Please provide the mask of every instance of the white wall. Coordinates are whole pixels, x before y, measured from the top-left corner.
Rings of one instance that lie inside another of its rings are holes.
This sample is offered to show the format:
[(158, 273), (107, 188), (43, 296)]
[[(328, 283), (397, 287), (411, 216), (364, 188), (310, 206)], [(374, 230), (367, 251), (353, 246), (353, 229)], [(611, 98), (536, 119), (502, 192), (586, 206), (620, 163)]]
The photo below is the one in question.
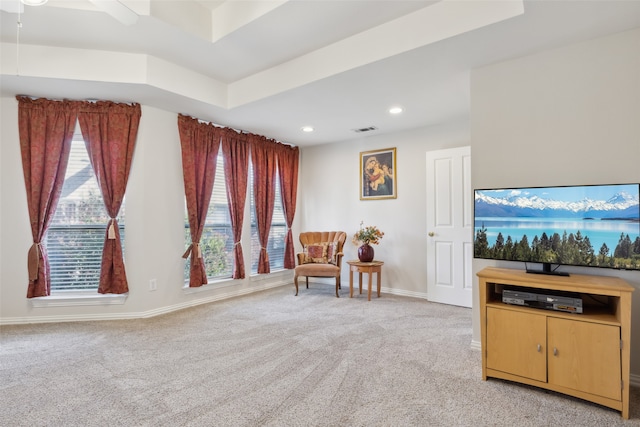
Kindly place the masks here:
[[(0, 189), (0, 323), (12, 323), (138, 317), (145, 317), (229, 296), (238, 295), (290, 282), (292, 275), (290, 271), (213, 284), (194, 290), (184, 290), (183, 267), (185, 207), (180, 147), (176, 114), (143, 106), (137, 142), (126, 195), (127, 211), (126, 221), (125, 262), (130, 291), (123, 305), (107, 305), (104, 298), (88, 302), (84, 300), (65, 301), (61, 307), (51, 303), (41, 308), (26, 298), (28, 280), (26, 267), (27, 253), (32, 241), (30, 229), (18, 137), (18, 106), (16, 98), (1, 98)], [(242, 243), (245, 251), (245, 265), (250, 265), (249, 254), (250, 246), (248, 241)], [(149, 279), (157, 279), (157, 291), (149, 291)]]
[[(472, 181), (474, 188), (587, 184), (640, 183), (640, 30), (635, 30), (486, 67), (472, 72), (471, 101)], [(637, 383), (640, 379), (640, 314), (640, 291), (635, 291), (633, 299), (632, 323), (637, 327), (632, 328), (631, 371)], [(617, 276), (626, 280), (636, 288), (640, 288), (640, 272), (587, 268), (562, 268), (566, 271), (584, 274)], [(496, 263), (474, 260), (474, 273), (489, 265), (498, 265), (513, 268), (523, 268), (520, 263)], [(474, 314), (474, 341), (480, 342), (479, 311), (475, 303)], [(475, 277), (476, 294), (478, 281)]]
[[(426, 297), (426, 151), (469, 145), (468, 125), (466, 120), (437, 126), (388, 135), (374, 135), (333, 144), (301, 148), (299, 205), (300, 230), (308, 231), (337, 230), (346, 231), (348, 238), (345, 247), (345, 260), (357, 259), (357, 247), (351, 243), (351, 239), (363, 220), (365, 225), (377, 225), (385, 234), (379, 245), (374, 245), (376, 259), (384, 260), (382, 287), (386, 290), (401, 294)], [(397, 199), (369, 200), (359, 200), (360, 152), (396, 147)], [(342, 284), (348, 284), (348, 268), (342, 268)]]
[[(17, 101), (13, 98), (2, 98), (0, 161), (2, 166), (0, 173), (0, 323), (8, 323), (145, 317), (230, 295), (236, 295), (267, 287), (291, 282), (291, 271), (207, 286), (197, 291), (183, 291), (184, 201), (180, 147), (176, 114), (143, 105), (139, 133), (127, 191), (125, 260), (130, 291), (124, 305), (110, 305), (93, 302), (88, 305), (71, 305), (39, 307), (26, 298), (27, 282), (26, 257), (31, 241), (18, 138)], [(345, 259), (356, 259), (356, 247), (349, 239), (359, 227), (360, 221), (380, 227), (385, 233), (381, 245), (375, 246), (377, 258), (385, 260), (383, 287), (389, 291), (425, 297), (426, 293), (425, 153), (430, 150), (469, 145), (468, 122), (462, 121), (393, 135), (377, 135), (345, 142), (302, 149), (297, 213), (293, 228), (297, 250), (301, 250), (297, 237), (300, 230), (318, 230), (339, 229), (349, 233)], [(397, 199), (359, 201), (359, 152), (390, 147), (397, 148)], [(158, 291), (150, 292), (148, 284), (150, 279), (156, 279)], [(246, 266), (250, 265), (248, 242), (244, 242)], [(343, 283), (348, 283), (348, 270), (343, 269)]]

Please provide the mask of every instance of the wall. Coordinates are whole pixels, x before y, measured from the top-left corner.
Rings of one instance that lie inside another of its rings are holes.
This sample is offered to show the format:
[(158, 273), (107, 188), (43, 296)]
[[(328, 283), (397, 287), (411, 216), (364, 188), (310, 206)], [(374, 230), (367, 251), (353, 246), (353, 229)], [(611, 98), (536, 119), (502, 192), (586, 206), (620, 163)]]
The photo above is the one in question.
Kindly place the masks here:
[[(32, 241), (30, 229), (18, 137), (18, 111), (16, 98), (1, 98), (0, 187), (0, 323), (13, 323), (146, 317), (226, 297), (238, 295), (291, 282), (292, 275), (290, 271), (212, 284), (196, 289), (184, 289), (183, 269), (185, 201), (182, 176), (181, 155), (176, 114), (154, 108), (143, 106), (137, 142), (126, 195), (127, 208), (125, 250), (125, 261), (130, 291), (123, 304), (112, 304), (113, 300), (93, 293), (88, 297), (59, 300), (54, 298), (27, 300), (26, 295), (28, 282), (26, 265), (27, 253)], [(149, 291), (150, 279), (157, 279), (157, 291)], [(245, 265), (250, 265), (247, 240), (243, 245), (246, 257)]]
[[(474, 188), (587, 184), (640, 183), (640, 61), (640, 29), (477, 69), (472, 73), (471, 94), (472, 183)], [(568, 272), (616, 276), (623, 278), (636, 288), (640, 288), (640, 273), (592, 268), (562, 268)], [(632, 329), (631, 367), (632, 381), (640, 385), (640, 327)], [(640, 291), (635, 291), (633, 299), (632, 324), (640, 326)], [(489, 265), (523, 268), (520, 263), (500, 263), (474, 260), (474, 273)], [(474, 342), (480, 342), (478, 306), (474, 304)], [(477, 302), (477, 277), (474, 282)]]
[[(214, 284), (195, 290), (182, 290), (184, 210), (181, 158), (175, 114), (143, 105), (138, 138), (127, 191), (125, 258), (130, 291), (124, 305), (114, 305), (85, 298), (69, 303), (40, 306), (25, 298), (27, 286), (26, 257), (31, 241), (18, 140), (16, 98), (2, 98), (0, 158), (2, 162), (0, 174), (0, 323), (9, 323), (145, 317), (233, 295), (238, 295), (267, 287), (291, 283), (291, 272)], [(379, 226), (386, 233), (380, 245), (375, 246), (377, 257), (386, 261), (383, 284), (386, 292), (426, 297), (425, 153), (430, 150), (469, 145), (468, 122), (459, 121), (439, 126), (390, 135), (376, 135), (344, 142), (301, 149), (301, 157), (297, 214), (293, 227), (297, 250), (301, 250), (297, 237), (300, 230), (342, 229), (349, 234), (345, 259), (356, 259), (356, 247), (349, 240), (362, 221)], [(397, 147), (397, 166), (398, 199), (359, 201), (359, 153), (364, 150)], [(158, 290), (151, 292), (148, 288), (149, 279), (156, 279)], [(246, 265), (250, 265), (248, 254), (249, 243), (244, 243)], [(343, 269), (343, 283), (348, 283), (348, 270)]]
[[(356, 246), (350, 242), (353, 235), (359, 228), (361, 220), (366, 225), (377, 225), (385, 234), (379, 245), (374, 245), (376, 259), (384, 260), (382, 287), (384, 291), (426, 298), (426, 151), (469, 145), (468, 121), (458, 121), (443, 125), (388, 135), (374, 135), (333, 144), (301, 148), (299, 205), (298, 215), (301, 230), (342, 230), (348, 234), (344, 260), (357, 259)], [(371, 200), (359, 200), (360, 152), (396, 147), (397, 199)], [(342, 268), (342, 283), (348, 283), (348, 268)]]

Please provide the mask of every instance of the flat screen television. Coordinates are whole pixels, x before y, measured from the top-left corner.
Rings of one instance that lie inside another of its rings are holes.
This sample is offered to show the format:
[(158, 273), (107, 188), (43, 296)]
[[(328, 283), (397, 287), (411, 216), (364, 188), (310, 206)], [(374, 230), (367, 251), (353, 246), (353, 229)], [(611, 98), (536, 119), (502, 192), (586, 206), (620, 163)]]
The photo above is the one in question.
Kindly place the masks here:
[[(597, 267), (640, 271), (640, 184), (616, 184), (609, 185), (567, 186), (519, 188), (476, 189), (474, 208), (474, 258), (524, 262), (528, 272), (537, 273), (569, 275), (558, 268), (563, 265)], [(531, 269), (529, 263), (535, 263)], [(535, 264), (542, 264), (541, 268)]]

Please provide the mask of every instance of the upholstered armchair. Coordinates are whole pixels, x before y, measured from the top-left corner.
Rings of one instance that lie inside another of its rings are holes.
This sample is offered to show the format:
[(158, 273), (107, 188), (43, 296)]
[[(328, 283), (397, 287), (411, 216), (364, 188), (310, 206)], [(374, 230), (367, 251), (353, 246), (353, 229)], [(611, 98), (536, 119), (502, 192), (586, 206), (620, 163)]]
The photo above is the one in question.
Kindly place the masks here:
[(336, 285), (336, 297), (340, 297), (338, 291), (341, 287), (340, 281), (341, 265), (343, 254), (343, 248), (346, 238), (346, 233), (341, 231), (332, 231), (328, 232), (304, 232), (300, 234), (299, 239), (303, 247), (303, 252), (297, 254), (298, 265), (295, 267), (294, 280), (296, 291), (296, 297), (298, 294), (298, 276), (305, 276), (306, 280), (306, 287), (309, 288), (309, 277), (334, 277)]

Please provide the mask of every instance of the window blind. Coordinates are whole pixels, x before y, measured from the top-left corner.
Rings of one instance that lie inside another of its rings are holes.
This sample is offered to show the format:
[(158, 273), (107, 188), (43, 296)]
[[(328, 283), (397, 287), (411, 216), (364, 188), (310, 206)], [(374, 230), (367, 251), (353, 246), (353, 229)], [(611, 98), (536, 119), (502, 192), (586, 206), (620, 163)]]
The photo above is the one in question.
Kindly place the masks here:
[[(61, 196), (54, 216), (45, 237), (45, 245), (50, 263), (52, 291), (97, 290), (99, 283), (101, 260), (106, 228), (109, 218), (104, 205), (98, 183), (91, 165), (82, 136), (78, 134), (74, 136), (71, 146), (69, 161)], [(124, 242), (125, 205), (124, 200), (120, 212), (117, 218), (123, 246)]]
[[(212, 195), (208, 209), (203, 233), (200, 240), (207, 278), (212, 279), (230, 278), (233, 273), (233, 236), (226, 192), (226, 185), (224, 171), (224, 157), (220, 150), (217, 158), (216, 171)], [(187, 215), (185, 217), (185, 238), (186, 246), (191, 244), (190, 228)], [(188, 282), (191, 260), (190, 256), (185, 264), (184, 278)]]
[[(284, 214), (281, 196), (279, 177), (279, 171), (276, 171), (276, 178), (274, 208), (267, 246), (267, 251), (269, 258), (270, 268), (271, 272), (284, 269), (284, 257), (286, 233), (287, 229)], [(255, 201), (253, 187), (253, 166), (250, 164), (250, 187), (251, 191), (250, 196), (251, 226), (251, 273), (256, 275), (259, 260), (260, 244), (257, 231), (257, 225), (255, 213)]]

